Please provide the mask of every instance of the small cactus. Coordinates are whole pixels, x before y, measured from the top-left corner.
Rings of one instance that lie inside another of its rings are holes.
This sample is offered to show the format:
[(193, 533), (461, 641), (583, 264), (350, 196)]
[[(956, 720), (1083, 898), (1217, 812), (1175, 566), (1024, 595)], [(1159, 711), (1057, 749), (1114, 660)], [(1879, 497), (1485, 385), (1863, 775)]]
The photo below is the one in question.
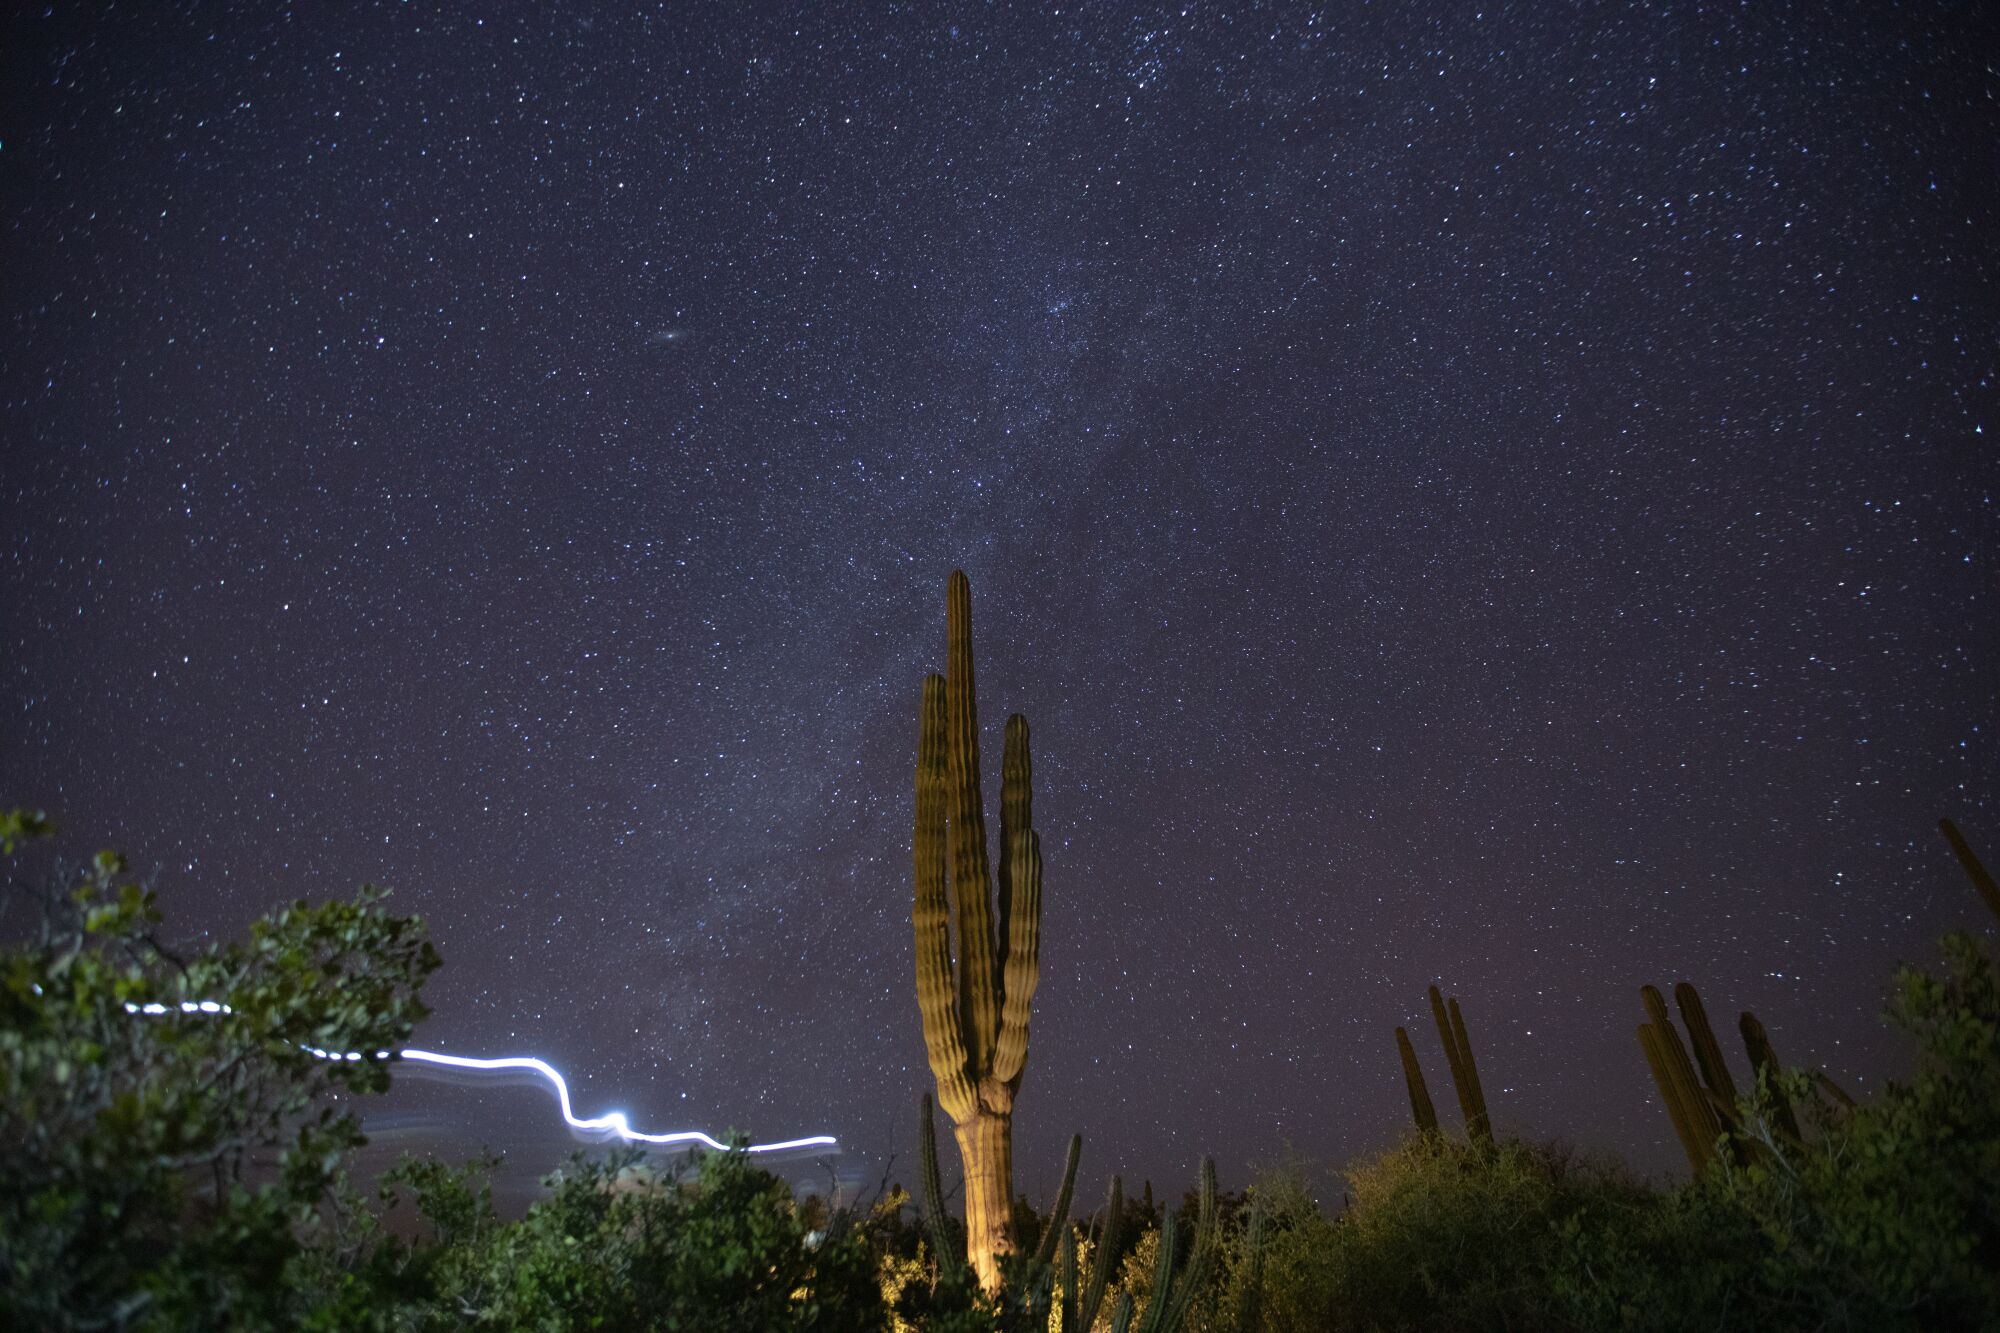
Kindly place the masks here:
[(1457, 998), (1453, 996), (1448, 1003), (1455, 1045), (1463, 1072), (1468, 1084), (1475, 1115), (1467, 1124), (1469, 1138), (1482, 1139), (1491, 1143), (1492, 1137), (1489, 1115), (1466, 1028)]
[(1406, 1029), (1398, 1026), (1395, 1033), (1414, 1121), (1419, 1131), (1433, 1133), (1437, 1131), (1437, 1118), (1421, 1069)]
[(1218, 1238), (1215, 1172), (1212, 1159), (1204, 1158), (1201, 1164), (1199, 1201), (1195, 1234), (1185, 1270), (1176, 1280), (1175, 1255), (1178, 1239), (1178, 1218), (1170, 1212), (1162, 1219), (1156, 1260), (1145, 1318), (1139, 1333), (1177, 1333), (1184, 1326), (1193, 1302), (1205, 1284), (1215, 1256)]
[(1269, 1220), (1268, 1209), (1263, 1198), (1259, 1196), (1253, 1200), (1244, 1238), (1245, 1271), (1238, 1294), (1235, 1333), (1262, 1333), (1262, 1292), (1265, 1257), (1264, 1237)]
[(1454, 997), (1448, 1005), (1436, 985), (1428, 988), (1434, 1018), (1446, 1056), (1469, 1140), (1491, 1143), (1492, 1139), (1491, 1125), (1462, 1015)]
[[(1065, 1225), (1059, 1273), (1062, 1295), (1061, 1327), (1064, 1331), (1092, 1329), (1104, 1296), (1112, 1264), (1116, 1261), (1123, 1208), (1122, 1184), (1114, 1175), (1094, 1249), (1089, 1274), (1079, 1273), (1076, 1257), (1076, 1240), (1073, 1231)], [(1127, 1323), (1130, 1318), (1129, 1297), (1121, 1297)]]
[(1045, 1267), (1054, 1261), (1058, 1234), (1068, 1233), (1068, 1218), (1082, 1143), (1081, 1135), (1074, 1135), (1069, 1146), (1059, 1189), (1035, 1256), (1038, 1265)]
[(920, 1171), (926, 1219), (930, 1227), (933, 1247), (940, 1277), (948, 1277), (962, 1265), (963, 1257), (953, 1240), (943, 1202), (943, 1190), (937, 1153), (933, 1110), (931, 1096), (927, 1092), (922, 1097), (920, 1117)]

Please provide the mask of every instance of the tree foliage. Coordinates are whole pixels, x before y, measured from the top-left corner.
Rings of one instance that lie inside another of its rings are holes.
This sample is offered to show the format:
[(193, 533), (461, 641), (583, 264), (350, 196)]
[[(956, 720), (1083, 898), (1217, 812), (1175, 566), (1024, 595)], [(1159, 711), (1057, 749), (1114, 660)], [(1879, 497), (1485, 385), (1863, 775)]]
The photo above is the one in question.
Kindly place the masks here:
[[(387, 914), (381, 894), (365, 888), (350, 902), (290, 905), (252, 924), (246, 941), (213, 944), (180, 956), (159, 939), (156, 897), (107, 852), (51, 888), (12, 882), (7, 905), (35, 909), (27, 937), (0, 950), (0, 1328), (251, 1330), (635, 1329), (812, 1330), (867, 1333), (885, 1326), (873, 1230), (843, 1215), (801, 1217), (786, 1185), (734, 1150), (652, 1171), (636, 1150), (573, 1160), (520, 1220), (504, 1224), (493, 1211), (487, 1158), (461, 1166), (407, 1159), (366, 1197), (344, 1177), (342, 1155), (362, 1141), (355, 1119), (329, 1105), (330, 1095), (381, 1092), (423, 1007), (419, 989), (438, 961), (418, 919)], [(47, 834), (46, 820), (14, 811), (0, 817), (0, 836), (9, 846)], [(386, 1220), (405, 1204), (415, 1212), (418, 1235), (399, 1235)]]
[[(326, 1104), (329, 1092), (376, 1092), (388, 1084), (387, 1060), (320, 1060), (306, 1048), (371, 1052), (399, 1048), (424, 1012), (418, 990), (438, 961), (419, 920), (386, 914), (380, 894), (366, 888), (351, 902), (291, 905), (255, 922), (246, 941), (210, 945), (183, 958), (160, 942), (155, 894), (129, 877), (122, 859), (107, 851), (51, 888), (11, 883), (9, 906), (26, 901), (38, 916), (27, 939), (0, 954), (0, 1195), (0, 1296), (20, 1324), (51, 1329), (186, 1320), (214, 1328), (269, 1326), (278, 1277), (298, 1249), (291, 1231), (324, 1196), (341, 1151), (359, 1139), (355, 1123)], [(245, 1183), (242, 1164), (259, 1152), (278, 1154), (275, 1174), (255, 1186)]]

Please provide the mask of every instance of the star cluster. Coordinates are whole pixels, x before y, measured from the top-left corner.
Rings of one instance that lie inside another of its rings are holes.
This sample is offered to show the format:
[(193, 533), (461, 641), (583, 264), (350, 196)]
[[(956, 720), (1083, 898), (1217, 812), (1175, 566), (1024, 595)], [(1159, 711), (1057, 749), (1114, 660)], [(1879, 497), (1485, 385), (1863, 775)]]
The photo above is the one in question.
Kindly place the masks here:
[[(1044, 971), (1017, 1136), (1022, 1187), (1041, 1194), (1074, 1130), (1093, 1169), (1178, 1181), (1209, 1151), (1232, 1180), (1291, 1149), (1330, 1163), (1386, 1145), (1407, 1120), (1391, 1029), (1406, 1022), (1441, 1079), (1424, 986), (1460, 994), (1500, 1128), (1609, 1148), (1661, 1169), (1676, 1152), (1634, 1039), (1640, 983), (1695, 980), (1718, 1015), (1756, 1009), (1785, 1055), (1868, 1089), (1903, 1056), (1877, 1018), (1890, 967), (1980, 911), (1932, 828), (1946, 814), (1995, 854), (1995, 649), (1996, 86), (1971, 6), (1422, 5), (64, 6), (11, 19), (4, 98), (4, 703), (0, 793), (150, 864), (184, 930), (230, 932), (278, 900), (389, 882), (442, 949), (425, 1045), (560, 1064), (587, 1110), (618, 1106), (651, 1127), (841, 1135), (853, 1166), (908, 1154), (924, 1068), (909, 947), (911, 781), (920, 677), (941, 662), (944, 576), (971, 574), (989, 768), (1007, 711), (1031, 718), (1047, 872)], [(450, 1134), (501, 1142), (545, 1110), (521, 1090), (449, 1087), (422, 1098)]]

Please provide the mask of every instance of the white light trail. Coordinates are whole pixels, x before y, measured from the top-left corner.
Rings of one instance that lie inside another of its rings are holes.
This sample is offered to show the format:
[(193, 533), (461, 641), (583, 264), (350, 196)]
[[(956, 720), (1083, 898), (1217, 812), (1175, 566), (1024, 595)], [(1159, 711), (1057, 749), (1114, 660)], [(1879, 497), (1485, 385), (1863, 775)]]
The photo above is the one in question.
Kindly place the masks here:
[[(655, 1134), (636, 1131), (623, 1111), (612, 1111), (596, 1118), (579, 1118), (575, 1113), (568, 1084), (556, 1068), (539, 1058), (522, 1056), (477, 1059), (407, 1047), (399, 1052), (376, 1050), (372, 1058), (379, 1060), (394, 1058), (441, 1067), (477, 1071), (527, 1070), (543, 1077), (555, 1093), (564, 1122), (572, 1129), (585, 1132), (608, 1133), (628, 1142), (658, 1145), (698, 1143), (719, 1151), (727, 1151), (730, 1146), (699, 1130)], [(185, 1001), (172, 1005), (154, 1002), (142, 1004), (125, 1003), (127, 1013), (140, 1016), (232, 1014), (232, 1007), (215, 1001)], [(771, 1143), (747, 1145), (748, 1153), (765, 1153), (817, 1146), (837, 1147), (836, 1137), (819, 1135)], [(321, 1060), (358, 1062), (365, 1058), (363, 1052), (340, 1052), (304, 1045), (300, 1048)]]

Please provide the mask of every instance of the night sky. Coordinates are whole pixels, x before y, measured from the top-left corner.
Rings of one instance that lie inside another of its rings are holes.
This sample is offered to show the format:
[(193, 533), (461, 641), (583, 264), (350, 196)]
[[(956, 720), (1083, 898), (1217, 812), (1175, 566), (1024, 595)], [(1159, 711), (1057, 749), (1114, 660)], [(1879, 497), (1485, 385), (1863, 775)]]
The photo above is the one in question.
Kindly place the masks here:
[[(841, 1136), (843, 1177), (908, 1176), (926, 1070), (912, 980), (909, 847), (919, 682), (942, 663), (944, 581), (970, 574), (991, 804), (1006, 712), (1030, 717), (1046, 868), (1043, 971), (1017, 1125), (1018, 1185), (1045, 1199), (1069, 1133), (1085, 1134), (1087, 1190), (1113, 1169), (1178, 1190), (1209, 1151), (1229, 1185), (1291, 1150), (1328, 1164), (1388, 1146), (1409, 1122), (1391, 1031), (1405, 1022), (1447, 1103), (1425, 985), (1461, 995), (1498, 1127), (1680, 1165), (1636, 1040), (1639, 984), (1694, 980), (1719, 1019), (1756, 1009), (1781, 1052), (1865, 1092), (1906, 1060), (1879, 1018), (1891, 967), (1983, 913), (1934, 828), (1942, 815), (2000, 854), (1995, 780), (2000, 91), (1978, 5), (1199, 5), (716, 5), (64, 5), (7, 20), (0, 130), (2, 563), (0, 800), (46, 806), (82, 853), (112, 843), (159, 873), (171, 925), (225, 934), (281, 900), (388, 883), (444, 954), (418, 1044), (474, 1055), (541, 1054), (571, 1074), (584, 1112), (624, 1108), (641, 1127)], [(568, 1147), (539, 1091), (411, 1082), (374, 1122), (393, 1140), (496, 1142), (537, 1173)]]

